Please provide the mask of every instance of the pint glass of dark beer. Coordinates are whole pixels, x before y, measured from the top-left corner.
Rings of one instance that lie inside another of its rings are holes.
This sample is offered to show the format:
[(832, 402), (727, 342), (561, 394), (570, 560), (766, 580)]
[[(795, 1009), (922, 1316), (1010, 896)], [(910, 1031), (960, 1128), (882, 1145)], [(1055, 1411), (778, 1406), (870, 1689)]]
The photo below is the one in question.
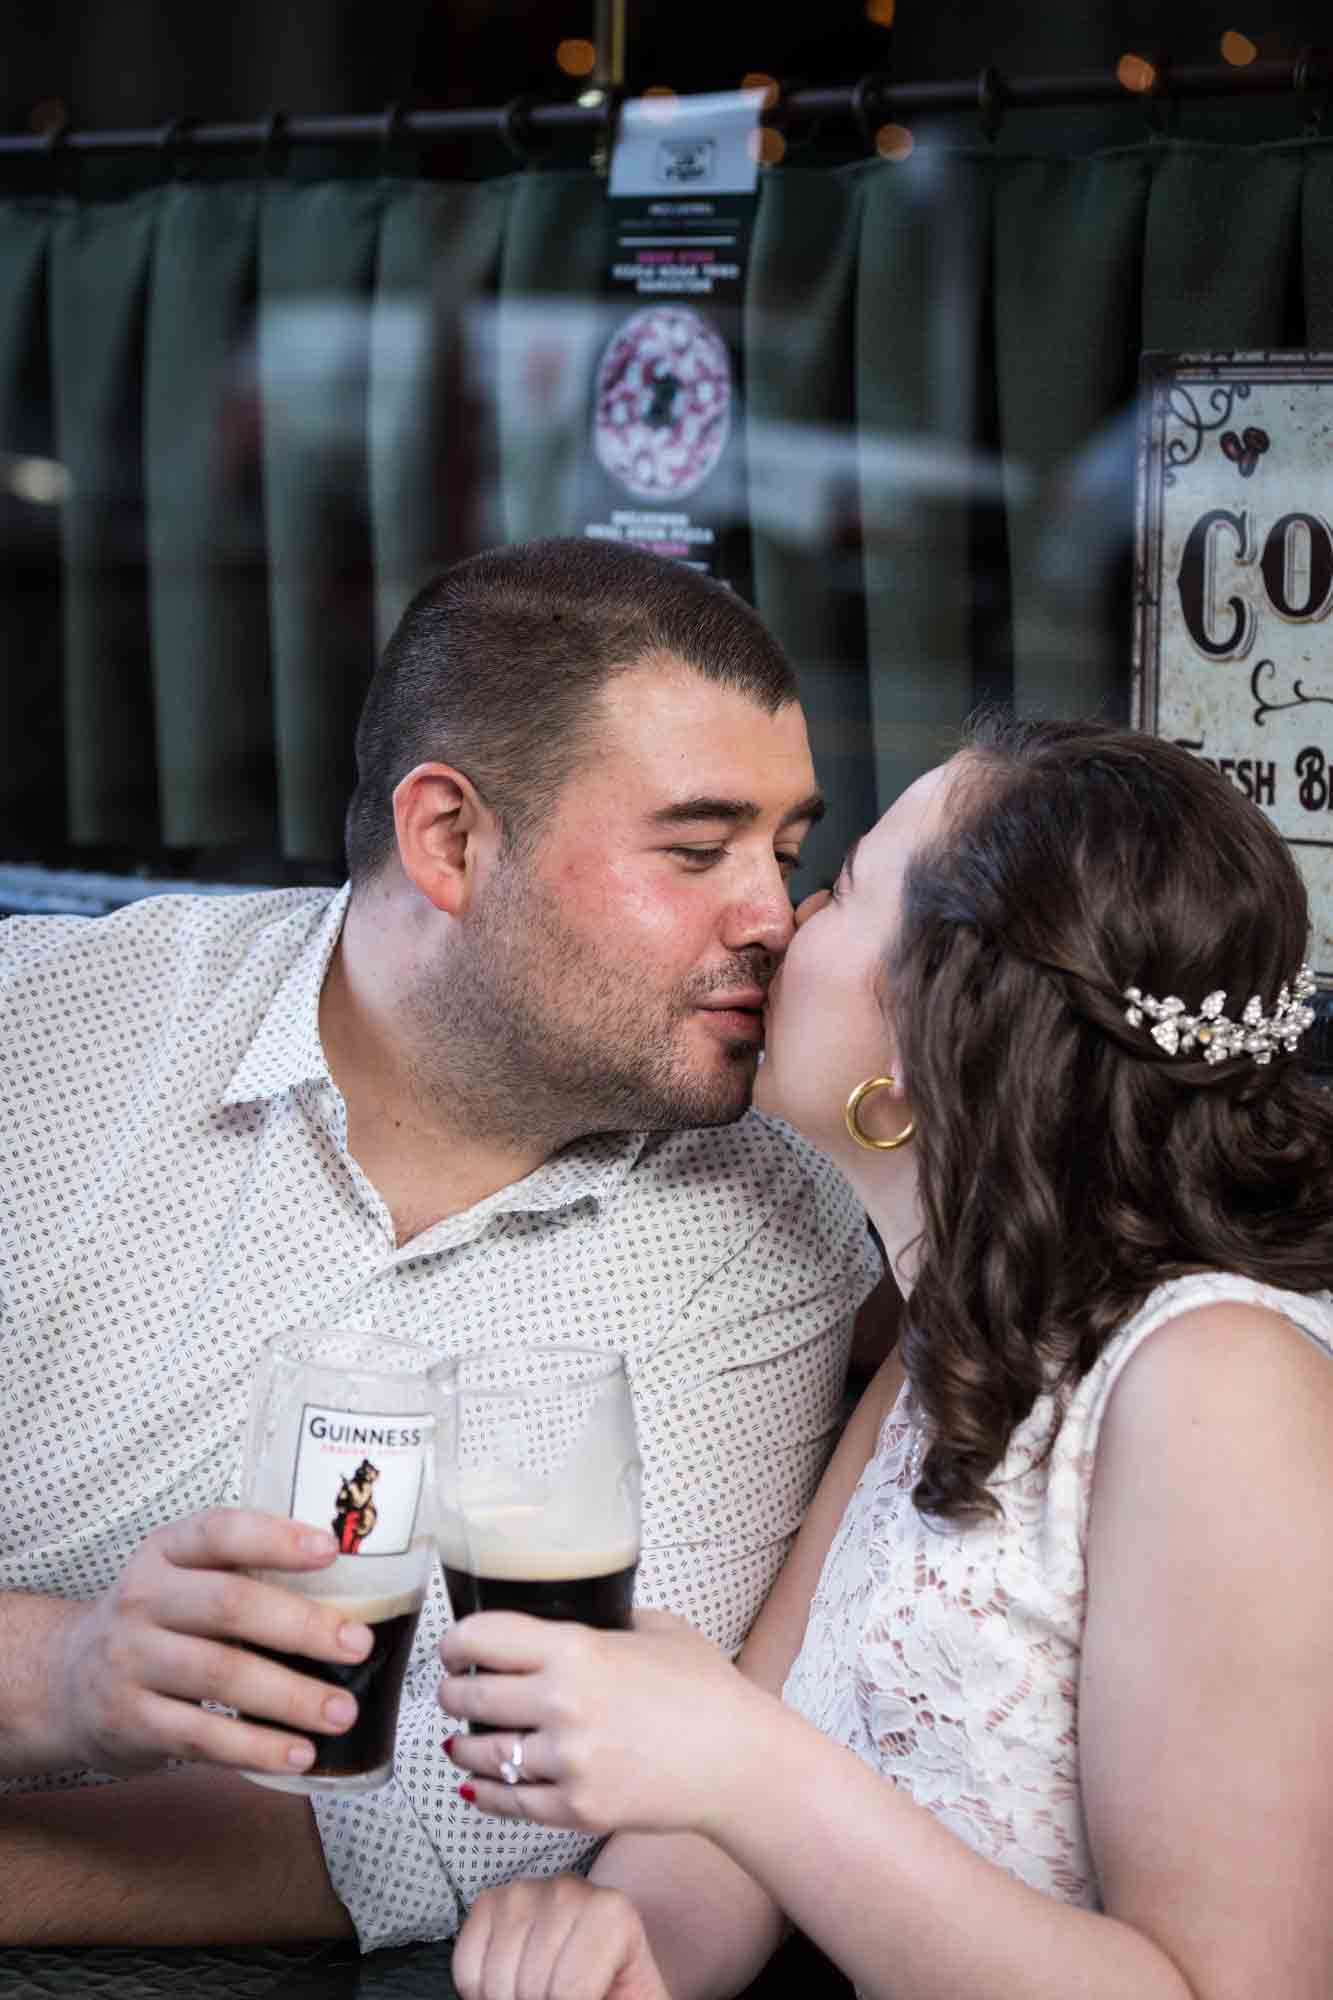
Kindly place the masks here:
[(450, 1420), (450, 1405), (429, 1385), (429, 1372), (443, 1362), (439, 1351), (353, 1331), (304, 1329), (278, 1334), (265, 1344), (252, 1394), (245, 1450), (242, 1499), (245, 1505), (333, 1530), (340, 1550), (331, 1566), (314, 1573), (256, 1572), (264, 1580), (336, 1605), (345, 1618), (368, 1624), (375, 1638), (367, 1659), (349, 1667), (269, 1650), (264, 1656), (355, 1695), (359, 1715), (349, 1731), (338, 1736), (309, 1732), (317, 1753), (312, 1768), (298, 1776), (248, 1773), (257, 1783), (296, 1792), (369, 1791), (386, 1784), (391, 1774), (400, 1693), (434, 1554), (431, 1530), (435, 1429)]
[(623, 1362), (617, 1354), (574, 1347), (535, 1347), (465, 1356), (447, 1371), (452, 1414), (437, 1435), (438, 1533), (447, 1592), (455, 1619), (483, 1609), (506, 1609), (609, 1629), (628, 1628), (639, 1552), (640, 1469), (631, 1399)]

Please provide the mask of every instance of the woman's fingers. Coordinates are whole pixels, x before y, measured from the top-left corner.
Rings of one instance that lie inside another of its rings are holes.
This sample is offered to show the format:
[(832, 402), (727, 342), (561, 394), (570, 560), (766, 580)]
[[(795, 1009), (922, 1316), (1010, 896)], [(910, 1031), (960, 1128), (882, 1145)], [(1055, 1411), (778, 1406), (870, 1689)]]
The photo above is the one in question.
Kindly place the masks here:
[(439, 1644), (439, 1655), (447, 1673), (456, 1675), (478, 1667), (501, 1673), (529, 1673), (541, 1669), (551, 1658), (560, 1657), (595, 1637), (590, 1628), (578, 1624), (544, 1620), (519, 1613), (503, 1612), (471, 1613), (449, 1629)]
[(511, 1787), (500, 1781), (469, 1775), (460, 1790), (462, 1796), (476, 1809), (496, 1817), (513, 1820), (524, 1820), (534, 1824), (583, 1831), (606, 1831), (585, 1826), (558, 1786), (547, 1783), (523, 1783)]
[(437, 1692), (438, 1704), (450, 1717), (496, 1729), (530, 1730), (538, 1726), (542, 1718), (539, 1713), (544, 1689), (540, 1677), (536, 1673), (507, 1675), (484, 1671), (474, 1675), (447, 1675), (440, 1681)]
[[(480, 1776), (500, 1782), (546, 1783), (554, 1781), (559, 1775), (549, 1754), (549, 1746), (538, 1731), (503, 1730), (475, 1735), (459, 1732), (447, 1738), (445, 1746), (449, 1758), (464, 1776)], [(516, 1780), (506, 1780), (505, 1765), (518, 1774)]]

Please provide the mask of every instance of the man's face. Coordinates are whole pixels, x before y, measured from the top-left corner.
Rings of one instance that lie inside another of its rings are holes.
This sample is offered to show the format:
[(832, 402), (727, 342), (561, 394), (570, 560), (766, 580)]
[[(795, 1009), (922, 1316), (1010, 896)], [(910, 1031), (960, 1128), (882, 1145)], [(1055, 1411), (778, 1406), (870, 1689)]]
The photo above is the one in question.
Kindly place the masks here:
[(801, 709), (793, 701), (771, 716), (745, 694), (717, 685), (667, 656), (621, 674), (605, 688), (579, 763), (562, 789), (548, 823), (521, 854), (496, 863), (470, 916), (469, 987), (492, 1014), (485, 1027), (498, 1048), (497, 1079), (535, 1094), (533, 1108), (562, 1107), (581, 1131), (669, 1128), (730, 1122), (748, 1105), (763, 1036), (762, 999), (794, 929), (787, 883), (805, 835), (821, 811)]

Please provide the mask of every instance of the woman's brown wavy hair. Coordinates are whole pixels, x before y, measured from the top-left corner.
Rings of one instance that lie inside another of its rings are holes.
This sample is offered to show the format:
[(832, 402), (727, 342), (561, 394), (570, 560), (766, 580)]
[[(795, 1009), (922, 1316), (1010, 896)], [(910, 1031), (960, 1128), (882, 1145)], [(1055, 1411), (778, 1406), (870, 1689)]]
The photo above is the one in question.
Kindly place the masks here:
[(987, 1483), (1039, 1395), (1053, 1393), (1057, 1420), (1070, 1391), (1157, 1282), (1207, 1266), (1307, 1293), (1325, 1288), (1333, 1274), (1333, 1103), (1285, 1052), (1263, 1067), (1247, 1056), (1215, 1064), (1167, 1054), (1125, 1019), (1124, 988), (1182, 997), (1191, 1010), (1220, 987), (1232, 1019), (1255, 993), (1268, 1014), (1307, 956), (1309, 916), (1304, 886), (1284, 845), (1262, 814), (1204, 762), (1163, 741), (1104, 724), (1027, 723), (988, 713), (971, 725), (945, 831), (916, 854), (905, 876), (902, 923), (884, 964), (884, 996), (914, 1105), (923, 1230), (904, 1346), (905, 1363), (930, 1441), (914, 1496), (922, 1512), (959, 1520), (1002, 1511)]

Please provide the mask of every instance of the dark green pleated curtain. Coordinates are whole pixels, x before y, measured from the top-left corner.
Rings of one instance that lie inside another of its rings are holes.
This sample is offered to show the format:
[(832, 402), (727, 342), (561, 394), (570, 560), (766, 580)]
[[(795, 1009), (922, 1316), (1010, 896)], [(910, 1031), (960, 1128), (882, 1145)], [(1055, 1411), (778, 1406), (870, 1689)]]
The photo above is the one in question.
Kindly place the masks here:
[[(336, 868), (353, 724), (374, 657), (414, 588), (448, 560), (491, 541), (578, 529), (576, 488), (604, 252), (604, 182), (590, 173), (546, 170), (488, 182), (175, 180), (121, 201), (18, 195), (0, 203), (0, 464), (55, 461), (69, 481), (53, 506), (10, 477), (1, 510), (6, 556), (0, 603), (0, 855), (61, 841), (73, 850), (253, 852)], [(906, 162), (776, 170), (761, 185), (743, 323), (756, 602), (797, 660), (832, 815), (815, 851), (814, 871), (928, 762), (978, 698), (1006, 695), (1025, 713), (1123, 712), (1127, 697), (1134, 393), (1141, 350), (1333, 345), (1333, 144), (1312, 140), (1250, 149), (1165, 141), (1091, 158), (1038, 158), (920, 148)]]

